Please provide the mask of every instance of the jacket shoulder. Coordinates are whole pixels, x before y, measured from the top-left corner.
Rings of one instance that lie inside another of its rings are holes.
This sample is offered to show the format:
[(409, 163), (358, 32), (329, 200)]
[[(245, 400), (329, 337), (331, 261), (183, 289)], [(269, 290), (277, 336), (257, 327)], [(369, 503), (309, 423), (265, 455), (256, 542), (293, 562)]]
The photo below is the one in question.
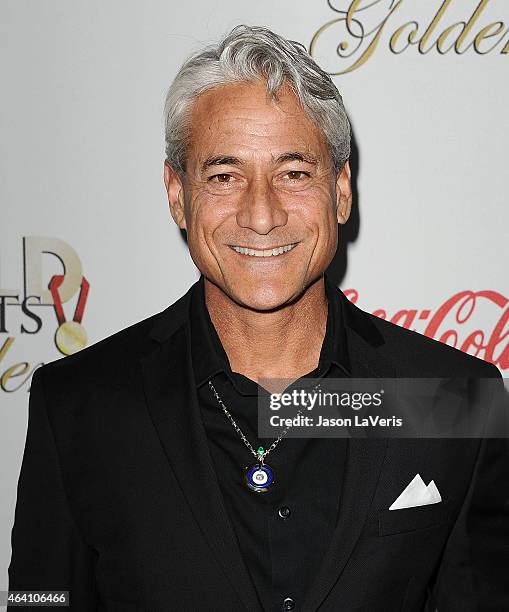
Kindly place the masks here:
[(86, 377), (92, 374), (107, 373), (111, 376), (121, 372), (126, 373), (130, 368), (158, 345), (157, 334), (158, 330), (170, 335), (186, 322), (188, 291), (164, 310), (131, 325), (89, 346), (74, 354), (43, 365), (39, 368), (47, 380), (57, 378), (61, 381)]
[(457, 348), (424, 335), (416, 331), (404, 328), (396, 324), (382, 319), (373, 315), (369, 315), (385, 338), (387, 345), (393, 353), (397, 351), (398, 369), (409, 376), (414, 375), (416, 371), (421, 372), (423, 376), (438, 377), (451, 375), (456, 376), (501, 377), (500, 372), (496, 366), (476, 356), (467, 353)]
[(495, 377), (501, 377), (500, 371), (494, 364), (413, 330), (405, 328), (367, 312), (352, 304), (353, 307), (364, 314), (376, 328), (384, 340), (384, 344), (378, 348), (392, 360), (401, 376), (411, 377), (416, 375), (428, 377), (457, 376), (473, 376), (490, 378)]

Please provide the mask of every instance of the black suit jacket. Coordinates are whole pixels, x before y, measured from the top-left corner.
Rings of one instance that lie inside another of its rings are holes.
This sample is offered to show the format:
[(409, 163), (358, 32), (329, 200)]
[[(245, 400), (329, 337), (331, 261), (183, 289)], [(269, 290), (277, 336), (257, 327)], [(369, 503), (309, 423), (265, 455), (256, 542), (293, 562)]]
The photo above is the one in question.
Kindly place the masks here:
[[(34, 375), (30, 400), (28, 430), (18, 487), (9, 576), (9, 589), (69, 590), (72, 611), (149, 612), (168, 610), (261, 611), (261, 607), (226, 512), (212, 464), (192, 382), (187, 311), (189, 291), (165, 311), (128, 328), (74, 355), (39, 368)], [(509, 527), (509, 465), (506, 439), (401, 439), (351, 438), (349, 442), (337, 529), (302, 610), (309, 611), (433, 611), (509, 610), (508, 565)], [(353, 377), (429, 377), (456, 376), (501, 377), (495, 366), (363, 312), (341, 293)], [(442, 503), (393, 511), (387, 509), (416, 473), (440, 484)]]

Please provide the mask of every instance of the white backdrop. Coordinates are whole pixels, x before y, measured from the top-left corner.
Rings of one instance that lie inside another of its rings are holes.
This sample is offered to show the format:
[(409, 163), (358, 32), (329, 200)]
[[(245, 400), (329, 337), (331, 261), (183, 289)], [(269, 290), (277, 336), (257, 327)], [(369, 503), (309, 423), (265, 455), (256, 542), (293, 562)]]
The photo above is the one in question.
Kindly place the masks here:
[[(2, 0), (0, 34), (5, 46), (0, 58), (2, 78), (0, 215), (0, 449), (0, 590), (6, 588), (16, 487), (26, 433), (29, 379), (37, 364), (62, 357), (53, 340), (58, 322), (47, 288), (52, 275), (67, 273), (62, 295), (67, 320), (73, 318), (82, 273), (91, 285), (82, 320), (90, 344), (160, 310), (178, 298), (198, 276), (185, 245), (168, 212), (162, 178), (164, 146), (162, 110), (165, 91), (185, 57), (204, 43), (212, 42), (238, 23), (265, 25), (310, 47), (322, 67), (334, 75), (353, 124), (357, 152), (352, 158), (356, 179), (355, 212), (341, 235), (341, 251), (332, 269), (339, 286), (362, 308), (442, 340), (496, 363), (506, 376), (509, 369), (508, 193), (507, 188), (509, 5), (505, 0), (401, 0), (329, 1), (322, 0), (192, 1), (152, 0), (148, 2)], [(41, 319), (23, 312), (21, 304), (26, 295), (38, 295), (46, 305), (25, 307)], [(350, 7), (350, 22), (343, 13)]]

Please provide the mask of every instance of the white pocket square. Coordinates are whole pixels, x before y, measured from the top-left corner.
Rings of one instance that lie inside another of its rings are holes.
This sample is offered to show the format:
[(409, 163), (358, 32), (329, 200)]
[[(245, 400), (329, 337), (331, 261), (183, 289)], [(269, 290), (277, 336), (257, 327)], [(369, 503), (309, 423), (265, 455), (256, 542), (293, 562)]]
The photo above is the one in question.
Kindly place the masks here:
[(408, 485), (392, 504), (389, 508), (389, 510), (393, 510), (413, 507), (437, 503), (443, 501), (437, 487), (432, 479), (428, 485), (426, 485), (419, 474), (417, 474)]

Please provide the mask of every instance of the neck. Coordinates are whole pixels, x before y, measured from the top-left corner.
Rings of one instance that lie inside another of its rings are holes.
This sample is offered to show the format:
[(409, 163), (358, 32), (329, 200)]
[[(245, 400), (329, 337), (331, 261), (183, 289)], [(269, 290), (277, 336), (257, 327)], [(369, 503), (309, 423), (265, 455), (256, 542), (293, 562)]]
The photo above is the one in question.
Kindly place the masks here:
[(229, 360), (232, 371), (240, 373), (257, 382), (265, 378), (276, 378), (296, 380), (317, 367), (326, 330), (328, 305), (323, 275), (309, 286), (297, 300), (278, 309), (269, 312), (257, 311), (241, 306), (230, 298), (218, 287), (205, 278), (205, 300), (209, 314)]

